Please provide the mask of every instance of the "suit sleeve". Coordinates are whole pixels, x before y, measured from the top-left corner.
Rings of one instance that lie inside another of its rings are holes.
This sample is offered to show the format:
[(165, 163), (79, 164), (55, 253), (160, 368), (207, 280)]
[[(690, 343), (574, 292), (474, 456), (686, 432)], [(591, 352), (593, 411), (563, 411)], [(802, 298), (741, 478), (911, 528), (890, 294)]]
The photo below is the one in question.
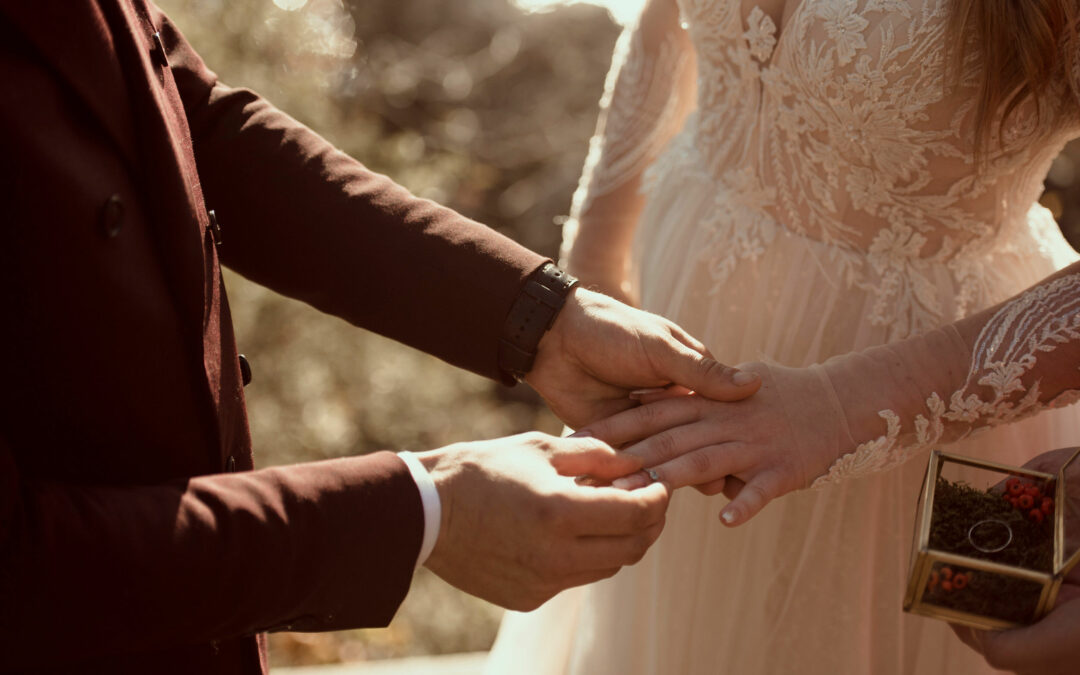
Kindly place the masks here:
[(231, 88), (221, 83), (166, 17), (158, 11), (153, 21), (159, 25), (190, 126), (199, 174), (208, 206), (216, 211), (223, 232), (222, 261), (248, 278), (335, 315), (488, 377), (498, 378), (497, 346), (503, 323), (522, 283), (547, 260), (484, 226), (436, 204), (413, 196), (386, 177), (372, 172), (249, 90)]
[(407, 593), (420, 544), (423, 518), (419, 493), (404, 463), (390, 452), (251, 472), (201, 477), (166, 485), (126, 487), (88, 486), (30, 480), (20, 475), (11, 449), (0, 442), (0, 635), (0, 672), (62, 665), (113, 654), (203, 643), (277, 629), (322, 630), (386, 625)]

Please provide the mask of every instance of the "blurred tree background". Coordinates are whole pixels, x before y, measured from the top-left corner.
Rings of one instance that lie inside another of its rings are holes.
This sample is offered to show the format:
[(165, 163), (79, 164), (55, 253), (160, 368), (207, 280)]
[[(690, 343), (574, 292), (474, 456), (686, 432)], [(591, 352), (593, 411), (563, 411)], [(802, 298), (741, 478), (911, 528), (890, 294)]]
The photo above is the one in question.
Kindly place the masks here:
[[(566, 213), (596, 120), (597, 104), (619, 28), (603, 8), (577, 4), (542, 13), (526, 13), (507, 0), (157, 0), (224, 83), (252, 88), (374, 170), (388, 174), (417, 194), (445, 204), (545, 254), (556, 256), (560, 236), (559, 217)], [(490, 438), (536, 429), (559, 434), (561, 425), (528, 387), (506, 388), (291, 301), (225, 272), (240, 349), (251, 361), (254, 380), (246, 390), (256, 456), (259, 466), (307, 461), (384, 449), (428, 449), (471, 439)], [(460, 593), (422, 568), (406, 602), (388, 629), (318, 634), (281, 633), (270, 636), (272, 664), (281, 666), (481, 650), (490, 647), (502, 612), (498, 608)]]
[[(374, 170), (388, 174), (419, 195), (444, 203), (548, 256), (557, 254), (561, 217), (566, 213), (596, 119), (596, 107), (619, 28), (604, 9), (584, 4), (561, 6), (544, 13), (527, 13), (508, 0), (157, 0), (225, 83), (252, 88)], [(252, 363), (255, 378), (246, 391), (258, 464), (264, 466), (364, 453), (380, 449), (428, 449), (463, 440), (495, 437), (535, 429), (558, 433), (561, 426), (527, 387), (508, 389), (358, 329), (226, 273), (240, 349)], [(273, 634), (270, 639), (273, 665), (296, 665), (488, 649), (502, 613), (498, 608), (460, 593), (421, 569), (408, 599), (388, 629), (319, 634)], [(1043, 201), (1054, 212), (1075, 245), (1080, 239), (1080, 193), (1076, 189), (1080, 148), (1073, 146), (1054, 166)]]

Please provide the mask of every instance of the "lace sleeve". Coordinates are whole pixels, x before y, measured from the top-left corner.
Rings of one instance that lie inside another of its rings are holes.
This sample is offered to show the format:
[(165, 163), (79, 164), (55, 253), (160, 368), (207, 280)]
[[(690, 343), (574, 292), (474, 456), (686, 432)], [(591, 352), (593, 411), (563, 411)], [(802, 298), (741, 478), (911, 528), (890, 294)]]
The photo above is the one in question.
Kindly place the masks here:
[[(975, 431), (1011, 422), (1080, 400), (1080, 263), (1074, 265), (1002, 305), (939, 330), (893, 344), (831, 359), (819, 368), (844, 413), (849, 439), (868, 439), (840, 458), (812, 484), (816, 487), (901, 464), (923, 450), (965, 438)], [(884, 420), (885, 433), (875, 437), (874, 426)]]
[(650, 0), (635, 27), (624, 32), (617, 44), (601, 101), (597, 131), (591, 140), (588, 156), (572, 204), (570, 217), (564, 226), (561, 256), (564, 266), (584, 281), (610, 293), (620, 295), (633, 229), (644, 202), (640, 191), (642, 175), (683, 123), (694, 99), (694, 74), (692, 48), (686, 32), (680, 27), (678, 9), (673, 0)]

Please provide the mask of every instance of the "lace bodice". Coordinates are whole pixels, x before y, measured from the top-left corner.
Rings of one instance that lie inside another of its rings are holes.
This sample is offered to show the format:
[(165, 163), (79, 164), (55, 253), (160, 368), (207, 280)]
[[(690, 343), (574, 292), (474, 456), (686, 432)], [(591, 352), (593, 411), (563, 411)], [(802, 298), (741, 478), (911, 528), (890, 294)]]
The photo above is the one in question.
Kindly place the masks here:
[[(983, 286), (992, 262), (986, 255), (1005, 246), (1033, 245), (1027, 222), (1050, 164), (1065, 142), (1080, 131), (1075, 103), (1064, 83), (1035, 102), (1024, 104), (994, 138), (985, 170), (976, 172), (973, 124), (974, 78), (979, 64), (969, 61), (960, 83), (947, 71), (946, 30), (950, 0), (798, 0), (781, 28), (762, 8), (737, 0), (678, 0), (679, 19), (660, 26), (646, 14), (635, 34), (651, 35), (656, 48), (629, 48), (623, 72), (682, 67), (672, 51), (681, 43), (696, 56), (696, 86), (680, 92), (692, 100), (690, 115), (673, 120), (672, 104), (645, 116), (653, 125), (642, 124), (642, 106), (614, 105), (606, 112), (607, 127), (642, 128), (640, 133), (599, 133), (594, 145), (610, 147), (610, 162), (596, 146), (576, 200), (567, 242), (595, 199), (613, 190), (611, 165), (637, 147), (639, 161), (660, 140), (673, 139), (649, 170), (653, 179), (676, 167), (696, 167), (717, 185), (717, 204), (711, 222), (701, 224), (717, 233), (709, 251), (717, 284), (742, 260), (755, 257), (778, 234), (804, 236), (829, 246), (837, 278), (872, 291), (876, 300), (871, 321), (888, 327), (891, 340), (953, 320), (1001, 298), (986, 297)], [(934, 269), (945, 267), (959, 289), (947, 315), (932, 279)], [(678, 77), (653, 76), (662, 91), (670, 90)], [(650, 101), (638, 76), (636, 99)], [(614, 175), (624, 181), (634, 173), (626, 166)], [(613, 76), (604, 103), (612, 101)], [(589, 180), (604, 173), (605, 181)]]

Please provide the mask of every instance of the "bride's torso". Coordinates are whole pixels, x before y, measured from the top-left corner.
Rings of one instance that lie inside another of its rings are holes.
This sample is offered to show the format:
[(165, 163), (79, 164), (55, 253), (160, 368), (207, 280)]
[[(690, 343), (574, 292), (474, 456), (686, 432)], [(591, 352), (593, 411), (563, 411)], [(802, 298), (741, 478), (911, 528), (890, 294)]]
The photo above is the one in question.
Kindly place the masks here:
[(683, 22), (695, 47), (697, 67), (697, 108), (654, 171), (662, 173), (666, 165), (694, 163), (714, 183), (745, 228), (753, 229), (755, 218), (837, 250), (836, 265), (871, 267), (877, 282), (891, 273), (917, 285), (920, 266), (949, 265), (958, 271), (1008, 240), (1026, 236), (1028, 213), (1040, 194), (1049, 165), (1067, 140), (1080, 130), (1075, 104), (1065, 83), (1041, 97), (1041, 115), (1032, 101), (1017, 109), (1003, 131), (1003, 144), (991, 138), (990, 160), (981, 171), (975, 171), (974, 86), (979, 69), (970, 60), (959, 83), (950, 73), (947, 29), (950, 0), (693, 0), (678, 0)]

